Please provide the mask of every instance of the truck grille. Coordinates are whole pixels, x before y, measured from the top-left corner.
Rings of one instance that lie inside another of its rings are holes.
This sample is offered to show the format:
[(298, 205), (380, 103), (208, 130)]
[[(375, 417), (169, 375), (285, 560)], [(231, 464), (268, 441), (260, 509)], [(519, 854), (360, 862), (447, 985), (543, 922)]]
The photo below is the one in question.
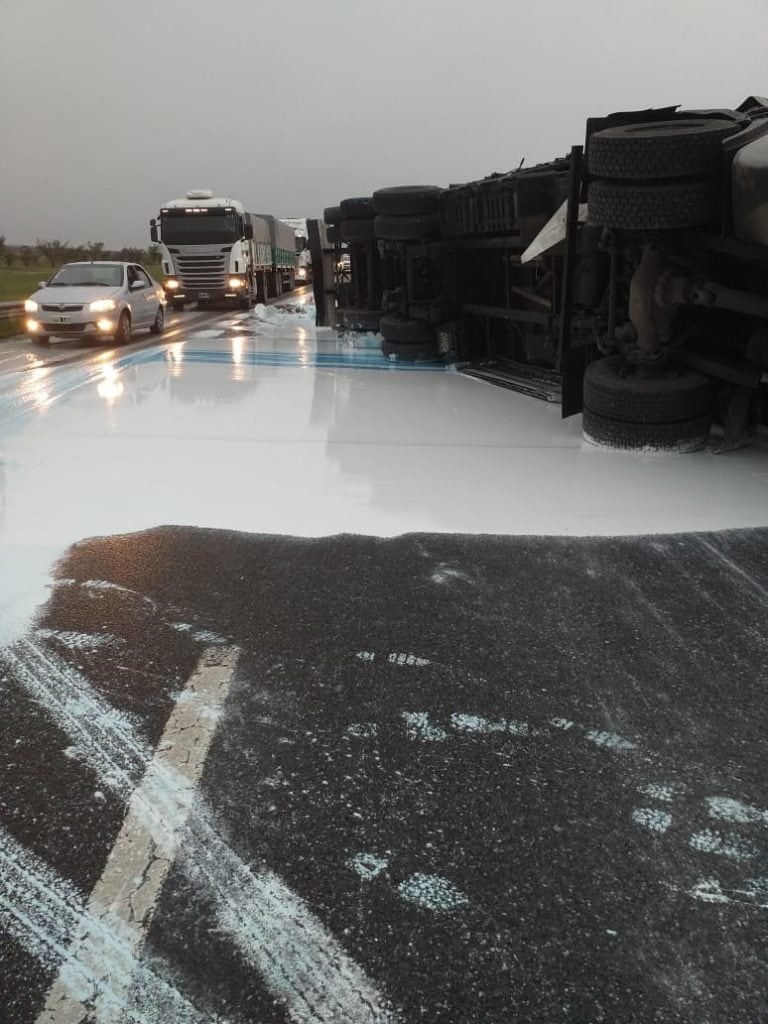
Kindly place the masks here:
[(200, 290), (225, 288), (227, 276), (227, 256), (223, 254), (194, 254), (175, 255), (175, 259), (182, 282), (186, 288)]

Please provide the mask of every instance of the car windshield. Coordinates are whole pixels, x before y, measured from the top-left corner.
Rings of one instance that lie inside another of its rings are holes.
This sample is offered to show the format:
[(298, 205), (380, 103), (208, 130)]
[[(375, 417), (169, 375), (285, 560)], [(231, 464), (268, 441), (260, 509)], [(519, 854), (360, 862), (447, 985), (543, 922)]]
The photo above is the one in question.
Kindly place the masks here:
[(49, 286), (100, 286), (119, 287), (123, 281), (123, 267), (119, 265), (97, 264), (70, 264), (62, 267), (48, 282)]

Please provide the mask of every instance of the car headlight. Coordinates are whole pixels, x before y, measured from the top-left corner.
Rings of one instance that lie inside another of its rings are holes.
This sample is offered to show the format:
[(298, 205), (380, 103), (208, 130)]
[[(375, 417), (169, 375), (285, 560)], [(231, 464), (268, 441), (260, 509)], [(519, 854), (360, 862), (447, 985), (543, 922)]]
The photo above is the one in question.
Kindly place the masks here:
[(94, 312), (104, 312), (116, 309), (116, 303), (111, 299), (99, 299), (90, 303), (89, 307), (89, 311)]
[(38, 311), (39, 307), (38, 303), (31, 299), (26, 299), (24, 305), (25, 312), (29, 312), (29, 313)]

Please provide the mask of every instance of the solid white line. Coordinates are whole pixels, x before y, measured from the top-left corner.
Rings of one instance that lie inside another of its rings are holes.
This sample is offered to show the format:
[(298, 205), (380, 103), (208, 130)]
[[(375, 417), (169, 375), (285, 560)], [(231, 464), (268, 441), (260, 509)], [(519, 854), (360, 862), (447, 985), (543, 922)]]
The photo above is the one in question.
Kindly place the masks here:
[[(82, 987), (73, 984), (71, 962), (76, 962), (95, 981), (89, 1001), (100, 1023), (117, 1022), (130, 988), (130, 974), (123, 971), (124, 993), (116, 993), (113, 959), (92, 923), (108, 912), (113, 925), (118, 921), (132, 945), (135, 958), (143, 944), (162, 887), (177, 850), (179, 838), (193, 804), (196, 789), (215, 729), (217, 711), (221, 708), (227, 696), (239, 653), (236, 648), (212, 647), (205, 650), (196, 669), (172, 711), (162, 737), (142, 779), (132, 795), (124, 823), (102, 873), (91, 894), (86, 915), (72, 940), (67, 958), (50, 990), (43, 1010), (38, 1018), (39, 1024), (77, 1024), (91, 1013), (83, 1000)], [(102, 998), (100, 991), (104, 982), (109, 982), (109, 1001)], [(168, 792), (172, 780), (172, 795), (169, 801)]]
[[(229, 845), (206, 805), (197, 797), (176, 852), (180, 867), (211, 901), (220, 929), (229, 936), (246, 962), (259, 972), (272, 996), (284, 1004), (289, 1018), (298, 1024), (395, 1024), (400, 1019), (385, 997), (307, 905), (284, 881), (261, 864), (246, 864)], [(76, 754), (94, 770), (102, 787), (129, 799), (139, 777), (138, 764), (149, 765), (152, 755), (136, 733), (130, 720), (110, 706), (84, 677), (39, 642), (26, 638), (2, 653), (9, 669), (68, 735)], [(166, 765), (145, 801), (134, 804), (138, 820), (160, 837), (167, 821), (173, 822), (177, 793), (176, 774)], [(162, 1024), (175, 1024), (178, 1018), (170, 1016)], [(145, 905), (142, 900), (136, 911), (140, 917)]]

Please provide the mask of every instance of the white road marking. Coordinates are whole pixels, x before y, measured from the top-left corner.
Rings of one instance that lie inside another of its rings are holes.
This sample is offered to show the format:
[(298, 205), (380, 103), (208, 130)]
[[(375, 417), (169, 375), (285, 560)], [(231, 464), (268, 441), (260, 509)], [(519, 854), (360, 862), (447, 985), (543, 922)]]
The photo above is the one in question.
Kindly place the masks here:
[(662, 833), (666, 832), (672, 824), (672, 815), (667, 812), (652, 808), (636, 808), (632, 813), (632, 820), (637, 824), (653, 832)]
[(401, 716), (406, 726), (406, 731), (411, 739), (422, 741), (442, 741), (447, 739), (448, 734), (439, 726), (433, 723), (426, 712), (402, 712)]
[[(137, 958), (133, 932), (104, 908), (85, 908), (82, 893), (0, 827), (0, 926), (10, 937), (51, 971), (58, 967), (60, 974), (66, 974), (70, 987), (85, 1000), (92, 1000), (99, 991), (100, 1022), (119, 1019), (137, 1024), (216, 1024), (220, 1019), (211, 1013), (196, 1010), (162, 974), (172, 975), (167, 966), (154, 957), (152, 965), (143, 964)], [(87, 959), (77, 955), (79, 951), (70, 941), (73, 934), (88, 934), (92, 947)], [(125, 1006), (125, 993), (132, 986), (142, 991), (146, 1009)], [(70, 1021), (83, 1021), (82, 1004), (75, 1004)], [(96, 973), (90, 968), (93, 960), (100, 966)], [(63, 1018), (42, 1016), (42, 1020), (59, 1020)], [(105, 975), (103, 966), (107, 961), (110, 971)]]
[[(134, 958), (139, 955), (163, 885), (174, 858), (182, 830), (191, 809), (215, 727), (216, 712), (225, 703), (239, 653), (236, 648), (206, 648), (185, 688), (184, 699), (175, 703), (161, 739), (143, 777), (131, 796), (126, 817), (100, 878), (93, 889), (85, 916), (71, 942), (69, 952), (48, 994), (45, 1006), (38, 1018), (39, 1024), (74, 1024), (91, 1015), (87, 1004), (94, 1006), (99, 1022), (116, 1022), (127, 999), (131, 981), (130, 972), (124, 972), (118, 981), (102, 937), (104, 909), (108, 911), (112, 926), (119, 929)], [(86, 1001), (71, 964), (96, 981)], [(169, 808), (168, 791), (169, 775), (173, 782), (173, 806)], [(110, 987), (108, 1004), (101, 993), (107, 980)]]
[[(211, 900), (219, 928), (228, 934), (250, 966), (258, 970), (271, 994), (284, 1005), (291, 1020), (299, 1024), (394, 1024), (399, 1019), (380, 992), (306, 904), (274, 873), (260, 866), (245, 864), (222, 837), (220, 828), (198, 796), (177, 849), (180, 866)], [(147, 768), (153, 755), (136, 734), (132, 723), (109, 706), (84, 677), (33, 640), (23, 640), (2, 653), (16, 679), (45, 707), (95, 773), (102, 787), (130, 800), (141, 767)], [(166, 765), (160, 765), (154, 802), (136, 806), (143, 822), (158, 832), (157, 847), (162, 848), (163, 832), (178, 810), (179, 795), (176, 774)], [(214, 651), (220, 657), (224, 647)]]

